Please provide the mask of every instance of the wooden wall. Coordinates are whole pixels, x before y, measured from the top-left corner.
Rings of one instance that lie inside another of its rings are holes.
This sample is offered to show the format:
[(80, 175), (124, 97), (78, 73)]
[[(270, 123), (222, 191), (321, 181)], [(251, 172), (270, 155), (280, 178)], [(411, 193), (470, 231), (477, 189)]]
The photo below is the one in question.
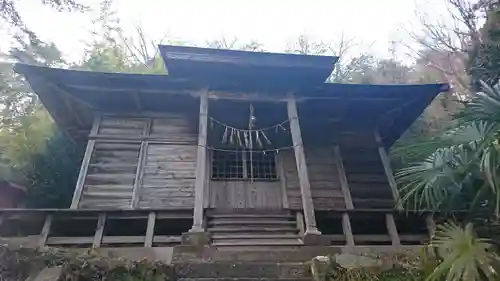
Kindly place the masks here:
[(341, 136), (339, 139), (342, 158), (351, 195), (355, 208), (392, 208), (394, 204), (390, 185), (386, 176), (384, 169), (378, 150), (378, 145), (372, 132), (367, 131), (349, 135)]
[[(187, 116), (179, 114), (170, 114), (159, 117), (149, 118), (143, 117), (139, 118), (104, 116), (99, 123), (99, 128), (95, 136), (90, 136), (90, 139), (95, 139), (95, 145), (91, 155), (90, 164), (85, 178), (83, 191), (78, 208), (99, 208), (122, 209), (135, 207), (142, 208), (193, 208), (196, 157), (197, 123)], [(137, 199), (133, 200), (135, 188)]]
[(252, 182), (248, 181), (223, 181), (215, 180), (210, 182), (210, 207), (220, 209), (280, 209), (283, 207), (282, 202), (282, 189), (279, 181), (256, 181)]
[[(333, 146), (331, 147), (306, 147), (305, 152), (309, 178), (314, 206), (316, 210), (323, 210), (342, 209), (345, 207), (343, 195), (341, 191), (340, 183), (333, 155)], [(293, 150), (286, 150), (279, 153), (282, 161), (287, 189), (288, 201), (291, 209), (301, 209), (302, 205), (300, 189), (295, 159)]]

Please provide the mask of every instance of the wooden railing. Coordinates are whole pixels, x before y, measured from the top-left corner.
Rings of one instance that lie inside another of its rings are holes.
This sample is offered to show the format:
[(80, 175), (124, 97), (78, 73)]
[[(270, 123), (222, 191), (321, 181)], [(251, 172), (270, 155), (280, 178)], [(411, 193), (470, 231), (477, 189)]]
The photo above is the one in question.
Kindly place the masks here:
[[(317, 215), (318, 226), (326, 243), (332, 245), (344, 245), (348, 246), (367, 245), (390, 245), (394, 246), (407, 245), (421, 245), (429, 241), (435, 230), (435, 218), (444, 218), (444, 214), (427, 211), (400, 211), (392, 209), (340, 209), (326, 211), (321, 215)], [(410, 232), (399, 223), (406, 220), (407, 224), (412, 224), (419, 223), (423, 226), (418, 231)], [(293, 211), (296, 215), (298, 229), (303, 235), (303, 216), (301, 211)], [(369, 223), (362, 225), (363, 233), (359, 233), (359, 225), (352, 223), (359, 219), (368, 219)], [(334, 224), (335, 228), (340, 231), (333, 233), (325, 231), (325, 221), (329, 224)], [(383, 228), (383, 232), (373, 230)], [(320, 221), (323, 220), (323, 229)], [(461, 214), (461, 212), (456, 212), (456, 214)], [(354, 226), (358, 226), (356, 230)]]
[[(152, 210), (97, 210), (75, 209), (0, 209), (0, 235), (4, 239), (30, 237), (37, 241), (30, 241), (31, 244), (35, 243), (38, 247), (51, 246), (102, 247), (107, 246), (113, 247), (117, 246), (130, 245), (149, 247), (164, 245), (173, 245), (181, 243), (181, 233), (187, 231), (192, 223), (192, 211)], [(121, 228), (124, 233), (134, 233), (129, 235), (120, 235)], [(167, 228), (168, 234), (160, 233)], [(183, 221), (187, 229), (182, 229)], [(137, 230), (137, 225), (142, 225)]]

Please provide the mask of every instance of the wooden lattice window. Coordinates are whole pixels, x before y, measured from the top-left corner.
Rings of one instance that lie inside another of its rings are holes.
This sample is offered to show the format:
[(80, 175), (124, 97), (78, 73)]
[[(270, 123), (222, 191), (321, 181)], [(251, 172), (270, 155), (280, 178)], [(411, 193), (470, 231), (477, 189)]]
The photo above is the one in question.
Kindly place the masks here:
[(271, 181), (278, 180), (276, 168), (276, 154), (272, 152), (251, 151), (213, 151), (212, 156), (212, 173), (211, 178), (214, 180), (250, 180)]

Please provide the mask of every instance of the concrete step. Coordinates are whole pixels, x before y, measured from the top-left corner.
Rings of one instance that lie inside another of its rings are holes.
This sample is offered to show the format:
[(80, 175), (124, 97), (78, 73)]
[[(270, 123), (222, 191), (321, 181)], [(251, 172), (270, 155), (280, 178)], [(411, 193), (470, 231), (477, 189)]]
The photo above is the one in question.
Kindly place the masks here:
[(214, 213), (212, 214), (208, 214), (209, 219), (210, 218), (262, 218), (278, 218), (289, 219), (293, 219), (294, 217), (288, 213), (267, 213), (269, 214), (263, 213)]
[(264, 220), (264, 218), (261, 220), (257, 220), (251, 219), (253, 220), (239, 219), (241, 220), (235, 219), (215, 219), (208, 221), (208, 224), (213, 225), (234, 225), (238, 226), (245, 225), (259, 225), (257, 226), (264, 225), (271, 225), (269, 226), (278, 225), (291, 225), (295, 226), (297, 222), (285, 220), (270, 220), (266, 218)]
[(298, 239), (228, 239), (216, 240), (212, 242), (212, 246), (289, 246), (294, 246), (303, 245), (302, 240)]
[(277, 262), (215, 262), (211, 263), (178, 263), (173, 265), (178, 278), (304, 278), (310, 275), (307, 265), (301, 262), (275, 263)]
[(255, 232), (267, 233), (271, 232), (272, 233), (297, 233), (298, 229), (294, 227), (290, 226), (275, 227), (261, 226), (257, 227), (239, 226), (218, 226), (209, 228), (208, 227), (208, 231), (212, 233), (233, 233), (237, 232), (242, 233), (257, 233)]
[(295, 239), (299, 238), (297, 234), (289, 233), (278, 234), (274, 233), (234, 233), (224, 234), (216, 233), (212, 235), (213, 240), (214, 239), (277, 239), (275, 238), (281, 239), (285, 239), (290, 238)]

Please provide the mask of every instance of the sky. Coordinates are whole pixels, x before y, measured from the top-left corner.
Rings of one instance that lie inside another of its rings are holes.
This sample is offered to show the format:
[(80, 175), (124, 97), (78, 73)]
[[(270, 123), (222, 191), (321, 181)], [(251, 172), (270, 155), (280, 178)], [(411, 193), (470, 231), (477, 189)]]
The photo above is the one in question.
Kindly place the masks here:
[[(154, 40), (165, 38), (186, 41), (192, 44), (202, 45), (206, 40), (221, 38), (237, 38), (244, 42), (254, 39), (264, 44), (266, 50), (279, 52), (285, 50), (287, 43), (303, 33), (313, 39), (333, 43), (337, 42), (342, 34), (347, 38), (353, 38), (359, 43), (357, 52), (368, 52), (380, 56), (387, 56), (391, 41), (408, 40), (406, 30), (415, 28), (418, 22), (416, 13), (431, 13), (432, 17), (439, 18), (444, 11), (443, 6), (444, 0), (274, 0), (140, 0), (114, 0), (113, 5), (125, 31), (130, 33), (134, 25), (140, 25), (148, 37)], [(77, 60), (82, 57), (86, 42), (91, 39), (92, 21), (97, 12), (77, 13), (57, 12), (50, 8), (41, 4), (39, 0), (19, 0), (19, 9), (24, 20), (43, 40), (52, 41), (62, 50), (66, 58)], [(0, 32), (0, 50), (4, 51), (10, 46), (6, 30)], [(98, 7), (99, 0), (79, 0), (94, 9)], [(402, 50), (398, 55), (405, 55)]]

